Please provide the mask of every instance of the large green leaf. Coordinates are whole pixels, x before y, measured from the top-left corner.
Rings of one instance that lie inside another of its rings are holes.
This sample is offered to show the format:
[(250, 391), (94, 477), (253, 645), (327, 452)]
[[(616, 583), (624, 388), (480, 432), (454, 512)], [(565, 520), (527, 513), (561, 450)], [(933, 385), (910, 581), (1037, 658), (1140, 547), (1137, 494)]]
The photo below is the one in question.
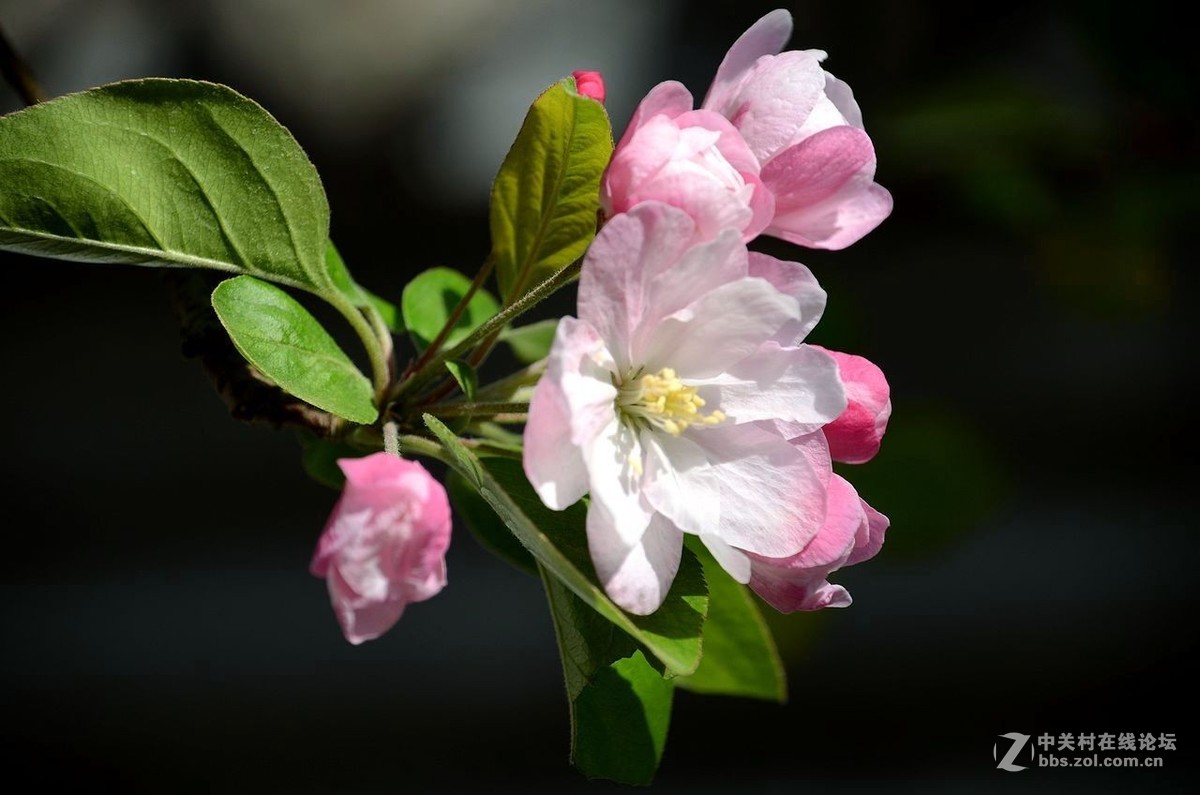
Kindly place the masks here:
[(662, 606), (650, 616), (628, 615), (610, 600), (599, 585), (589, 556), (585, 531), (586, 510), (581, 502), (564, 511), (547, 510), (526, 480), (518, 462), (502, 459), (489, 459), (485, 466), (439, 419), (427, 414), (424, 421), (448, 453), (451, 465), (482, 496), (518, 540), (544, 568), (605, 619), (619, 627), (659, 659), (673, 675), (693, 674), (699, 665), (701, 653), (700, 635), (708, 602), (702, 569), (694, 555), (686, 549), (674, 582)]
[(612, 137), (608, 116), (600, 102), (578, 95), (573, 78), (568, 78), (550, 87), (532, 104), (521, 129), (494, 182), (491, 195), (490, 222), (497, 278), (502, 299), (509, 304), (532, 287), (582, 256), (595, 234), (600, 179), (612, 155)]
[(572, 726), (571, 757), (581, 772), (592, 778), (606, 778), (629, 784), (650, 784), (661, 758), (669, 725), (674, 686), (655, 669), (627, 635), (578, 598), (562, 582), (542, 568), (541, 573), (554, 623), (563, 665)]
[[(435, 267), (420, 274), (407, 284), (402, 295), (401, 308), (405, 325), (418, 349), (423, 351), (434, 340), (450, 317), (454, 309), (470, 288), (471, 280), (451, 268)], [(498, 312), (499, 306), (495, 298), (483, 289), (479, 289), (473, 295), (442, 346), (451, 347), (466, 337), (471, 331)]]
[(373, 423), (377, 416), (371, 384), (319, 323), (303, 306), (278, 287), (249, 276), (240, 276), (222, 282), (213, 292), (212, 303), (220, 321), (243, 356), (285, 391), (321, 409), (361, 424)]
[(146, 79), (118, 83), (49, 101), (0, 118), (0, 247), (50, 257), (80, 261), (205, 268), (253, 275), (326, 294), (334, 289), (325, 259), (330, 210), (317, 172), (291, 134), (257, 104), (224, 86), (186, 80)]
[(701, 560), (709, 592), (709, 608), (703, 631), (704, 654), (699, 667), (693, 675), (676, 678), (675, 683), (682, 688), (702, 693), (741, 696), (783, 702), (787, 695), (785, 672), (771, 633), (747, 588), (733, 580), (694, 536), (689, 536), (688, 545)]

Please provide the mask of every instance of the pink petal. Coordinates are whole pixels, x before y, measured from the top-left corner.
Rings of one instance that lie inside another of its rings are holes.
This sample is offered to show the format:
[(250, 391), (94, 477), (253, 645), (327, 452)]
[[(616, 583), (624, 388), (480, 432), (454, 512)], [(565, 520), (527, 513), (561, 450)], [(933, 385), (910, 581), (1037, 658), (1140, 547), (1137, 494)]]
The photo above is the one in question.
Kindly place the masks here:
[(829, 584), (825, 578), (846, 563), (855, 546), (860, 530), (868, 523), (862, 502), (848, 482), (836, 475), (829, 482), (825, 521), (818, 534), (797, 554), (784, 558), (774, 558), (751, 554), (752, 566), (751, 588), (780, 612), (817, 609), (833, 606), (847, 606), (851, 601), (843, 588)]
[(875, 153), (870, 138), (861, 130), (845, 125), (824, 130), (787, 149), (767, 163), (763, 170), (763, 179), (775, 196), (777, 212), (782, 215), (819, 204), (838, 193), (847, 183), (857, 178), (867, 169), (867, 183), (874, 174)]
[(779, 53), (792, 34), (792, 16), (787, 10), (777, 9), (762, 17), (738, 38), (728, 51), (717, 71), (713, 82), (702, 105), (705, 109), (720, 109), (726, 105), (737, 86), (760, 57)]
[(880, 551), (885, 539), (885, 535), (890, 523), (888, 518), (863, 501), (862, 506), (867, 518), (866, 528), (861, 528), (856, 538), (856, 544), (845, 565), (853, 565), (874, 557)]
[(863, 357), (820, 348), (836, 360), (848, 402), (845, 411), (824, 428), (833, 459), (846, 463), (858, 464), (868, 461), (878, 453), (891, 413), (890, 388), (885, 376), (878, 366)]
[(567, 316), (559, 324), (545, 374), (534, 389), (524, 436), (524, 466), (527, 477), (546, 505), (555, 510), (562, 510), (577, 502), (588, 490), (588, 474), (582, 452), (614, 417), (613, 402), (616, 396), (609, 371), (596, 362), (607, 354), (600, 336), (590, 324)]
[(655, 515), (639, 539), (628, 544), (614, 527), (612, 518), (595, 502), (588, 511), (587, 528), (589, 550), (599, 579), (609, 597), (620, 607), (634, 615), (649, 615), (661, 606), (678, 570), (682, 553), (682, 532), (661, 514)]
[(824, 95), (825, 75), (820, 64), (826, 53), (815, 51), (792, 51), (759, 59), (738, 87), (721, 105), (705, 106), (726, 116), (738, 130), (760, 163), (764, 164), (795, 141), (797, 134)]
[(664, 115), (671, 119), (693, 109), (693, 98), (687, 88), (677, 81), (665, 81), (653, 87), (636, 108), (617, 147), (624, 147), (634, 133), (655, 116)]
[(750, 252), (749, 257), (749, 274), (766, 280), (782, 293), (796, 299), (800, 307), (800, 319), (787, 323), (773, 338), (783, 346), (799, 345), (816, 325), (823, 314), (827, 295), (808, 268), (798, 263), (780, 260), (762, 253)]
[(775, 195), (776, 215), (767, 233), (801, 245), (836, 250), (852, 244), (877, 226), (892, 210), (891, 194), (873, 182), (875, 159), (873, 147), (865, 133), (855, 127), (843, 126), (825, 130), (788, 149), (765, 165), (762, 173), (763, 181)]

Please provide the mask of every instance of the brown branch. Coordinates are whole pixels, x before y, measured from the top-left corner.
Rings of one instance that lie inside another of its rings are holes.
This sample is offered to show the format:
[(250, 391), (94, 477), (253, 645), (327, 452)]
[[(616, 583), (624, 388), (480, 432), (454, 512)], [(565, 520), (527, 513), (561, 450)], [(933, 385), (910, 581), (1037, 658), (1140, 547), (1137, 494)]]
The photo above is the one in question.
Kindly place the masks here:
[(304, 428), (323, 438), (334, 437), (344, 424), (340, 419), (284, 392), (242, 357), (233, 344), (211, 307), (210, 296), (220, 277), (207, 273), (180, 270), (164, 272), (164, 276), (171, 290), (172, 306), (180, 324), (183, 356), (198, 359), (234, 418), (244, 422), (265, 424), (277, 429), (287, 426)]

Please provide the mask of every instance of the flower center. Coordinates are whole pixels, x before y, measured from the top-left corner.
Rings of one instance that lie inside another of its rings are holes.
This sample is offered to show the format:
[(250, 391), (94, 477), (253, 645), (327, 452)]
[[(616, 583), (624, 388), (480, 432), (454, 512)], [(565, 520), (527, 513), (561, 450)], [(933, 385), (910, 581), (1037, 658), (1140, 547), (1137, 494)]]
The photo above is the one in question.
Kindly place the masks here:
[(617, 407), (625, 418), (635, 423), (643, 423), (678, 437), (689, 425), (713, 426), (726, 419), (724, 413), (718, 410), (703, 415), (700, 411), (706, 402), (698, 396), (696, 388), (683, 385), (672, 368), (664, 368), (656, 374), (648, 374), (630, 379), (618, 388)]

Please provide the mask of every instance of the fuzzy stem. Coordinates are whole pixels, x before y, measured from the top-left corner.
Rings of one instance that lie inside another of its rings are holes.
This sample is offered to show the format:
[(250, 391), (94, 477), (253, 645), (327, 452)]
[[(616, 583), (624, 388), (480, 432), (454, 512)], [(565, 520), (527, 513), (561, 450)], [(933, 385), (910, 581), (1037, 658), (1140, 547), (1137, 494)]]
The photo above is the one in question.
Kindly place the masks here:
[(393, 393), (393, 398), (412, 391), (443, 372), (445, 361), (457, 359), (481, 340), (498, 333), (505, 325), (531, 308), (562, 287), (572, 282), (579, 274), (581, 263), (576, 261), (543, 282), (472, 331), (467, 337), (452, 348), (436, 355), (399, 384)]

